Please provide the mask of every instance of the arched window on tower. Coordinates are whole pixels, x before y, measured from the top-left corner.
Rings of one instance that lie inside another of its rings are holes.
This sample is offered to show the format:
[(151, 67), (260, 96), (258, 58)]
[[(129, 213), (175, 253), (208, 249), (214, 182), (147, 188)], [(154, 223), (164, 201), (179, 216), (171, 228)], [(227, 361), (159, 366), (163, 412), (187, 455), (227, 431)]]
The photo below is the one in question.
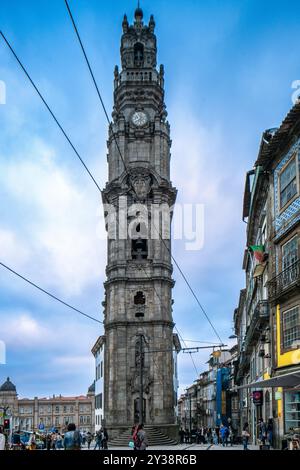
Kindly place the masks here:
[(134, 47), (134, 63), (135, 67), (142, 67), (144, 62), (144, 48), (143, 44), (139, 43), (136, 43)]
[(135, 296), (134, 299), (134, 304), (137, 305), (145, 305), (145, 296), (143, 292), (142, 291), (138, 291)]
[(146, 301), (144, 293), (142, 291), (138, 291), (134, 297), (135, 313), (135, 317), (138, 318), (143, 318), (145, 315), (145, 305)]
[(147, 240), (140, 238), (132, 240), (132, 259), (135, 260), (140, 260), (147, 259), (148, 255), (148, 247)]

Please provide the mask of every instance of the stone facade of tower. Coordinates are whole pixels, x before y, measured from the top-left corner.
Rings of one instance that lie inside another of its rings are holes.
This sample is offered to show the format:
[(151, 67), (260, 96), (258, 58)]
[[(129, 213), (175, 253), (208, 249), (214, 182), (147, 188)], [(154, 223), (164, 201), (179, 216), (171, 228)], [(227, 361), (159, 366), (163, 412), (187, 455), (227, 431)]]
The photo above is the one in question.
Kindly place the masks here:
[(104, 319), (106, 342), (104, 376), (104, 409), (105, 423), (112, 436), (118, 434), (121, 429), (139, 421), (139, 335), (143, 335), (143, 422), (150, 425), (159, 426), (170, 434), (175, 430), (173, 371), (174, 367), (172, 351), (173, 347), (172, 290), (174, 282), (172, 278), (171, 249), (170, 240), (165, 238), (170, 228), (171, 221), (163, 229), (161, 224), (154, 227), (154, 211), (163, 205), (169, 209), (175, 203), (176, 191), (170, 180), (170, 130), (164, 100), (164, 67), (157, 68), (157, 50), (154, 19), (151, 15), (148, 25), (144, 25), (142, 9), (136, 9), (134, 24), (130, 26), (125, 15), (123, 22), (123, 33), (121, 41), (121, 70), (116, 66), (114, 74), (114, 97), (113, 124), (109, 131), (108, 146), (108, 163), (109, 171), (108, 182), (103, 192), (103, 202), (108, 205), (107, 214), (113, 212), (108, 208), (113, 206), (119, 223), (115, 230), (113, 218), (107, 217), (108, 242), (107, 279), (105, 284)]

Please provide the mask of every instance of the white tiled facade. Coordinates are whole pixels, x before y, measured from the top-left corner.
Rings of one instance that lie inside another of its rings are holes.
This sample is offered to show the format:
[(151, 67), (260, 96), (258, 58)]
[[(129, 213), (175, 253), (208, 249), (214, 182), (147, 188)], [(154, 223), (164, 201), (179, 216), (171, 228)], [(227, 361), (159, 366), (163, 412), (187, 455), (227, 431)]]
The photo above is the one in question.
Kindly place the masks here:
[(99, 430), (104, 423), (104, 368), (104, 356), (105, 340), (105, 336), (100, 336), (93, 347), (92, 352), (95, 358), (95, 431)]

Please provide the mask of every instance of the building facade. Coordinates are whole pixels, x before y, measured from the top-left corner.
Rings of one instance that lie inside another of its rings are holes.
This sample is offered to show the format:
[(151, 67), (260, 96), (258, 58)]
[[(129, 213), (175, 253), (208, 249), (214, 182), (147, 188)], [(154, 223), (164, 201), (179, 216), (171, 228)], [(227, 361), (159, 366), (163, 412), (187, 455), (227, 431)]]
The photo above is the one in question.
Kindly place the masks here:
[(10, 421), (10, 427), (11, 431), (19, 429), (24, 430), (46, 432), (56, 429), (60, 432), (65, 432), (69, 423), (75, 423), (78, 430), (94, 433), (95, 429), (95, 414), (94, 410), (95, 394), (95, 387), (93, 383), (85, 396), (64, 397), (60, 395), (49, 398), (40, 398), (36, 397), (32, 399), (22, 398), (18, 398), (17, 390), (14, 384), (7, 378), (0, 388), (0, 412), (2, 409), (2, 415), (0, 419), (0, 423), (3, 424), (4, 415), (3, 411), (5, 408), (5, 415)]
[(232, 389), (233, 373), (237, 356), (237, 347), (234, 347), (230, 350), (215, 351), (211, 354), (208, 363), (208, 370), (202, 372), (194, 383), (186, 389), (186, 393), (181, 395), (178, 402), (178, 417), (181, 428), (186, 429), (190, 431), (201, 427), (212, 428), (227, 423), (231, 423), (235, 430), (238, 426), (237, 393)]
[(104, 408), (104, 372), (105, 340), (105, 336), (100, 336), (93, 347), (92, 350), (95, 360), (95, 430), (97, 431), (102, 428), (100, 427), (105, 425)]
[[(244, 199), (244, 218), (247, 222), (247, 249), (244, 258), (244, 267), (246, 274), (246, 288), (241, 291), (239, 305), (234, 314), (235, 327), (239, 346), (239, 361), (235, 376), (236, 384), (240, 387), (241, 424), (247, 420), (251, 424), (253, 441), (257, 439), (257, 422), (260, 417), (267, 421), (271, 419), (273, 423), (275, 434), (274, 444), (279, 448), (290, 428), (300, 428), (300, 394), (296, 388), (265, 386), (262, 381), (277, 377), (276, 383), (280, 384), (286, 374), (290, 377), (300, 372), (300, 187), (300, 105), (299, 101), (290, 111), (279, 128), (267, 130), (263, 134), (258, 156), (254, 168), (247, 174)], [(247, 384), (252, 384), (251, 389), (247, 389)]]
[[(143, 21), (143, 12), (139, 7), (135, 12), (134, 25), (129, 25), (126, 14), (123, 21), (123, 34), (121, 40), (121, 70), (115, 67), (113, 123), (109, 130), (108, 147), (108, 182), (103, 192), (108, 240), (107, 279), (105, 283), (104, 317), (105, 337), (104, 382), (104, 407), (105, 423), (112, 437), (119, 434), (123, 429), (140, 420), (149, 425), (161, 426), (167, 434), (177, 436), (175, 412), (173, 344), (172, 291), (174, 283), (172, 275), (170, 232), (171, 216), (166, 224), (160, 223), (162, 206), (168, 213), (176, 200), (176, 191), (170, 180), (170, 130), (164, 100), (164, 68), (157, 69), (157, 47), (153, 15), (147, 26)], [(140, 377), (142, 367), (142, 384)]]

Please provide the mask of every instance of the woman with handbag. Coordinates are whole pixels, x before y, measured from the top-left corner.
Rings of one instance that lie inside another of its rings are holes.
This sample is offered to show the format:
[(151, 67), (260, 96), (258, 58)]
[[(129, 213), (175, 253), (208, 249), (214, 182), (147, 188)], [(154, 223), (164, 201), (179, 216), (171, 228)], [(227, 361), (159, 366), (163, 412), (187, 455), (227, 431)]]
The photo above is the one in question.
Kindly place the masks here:
[(243, 427), (242, 436), (243, 448), (244, 450), (248, 450), (248, 444), (250, 435), (249, 431), (249, 427), (248, 422), (246, 422)]

